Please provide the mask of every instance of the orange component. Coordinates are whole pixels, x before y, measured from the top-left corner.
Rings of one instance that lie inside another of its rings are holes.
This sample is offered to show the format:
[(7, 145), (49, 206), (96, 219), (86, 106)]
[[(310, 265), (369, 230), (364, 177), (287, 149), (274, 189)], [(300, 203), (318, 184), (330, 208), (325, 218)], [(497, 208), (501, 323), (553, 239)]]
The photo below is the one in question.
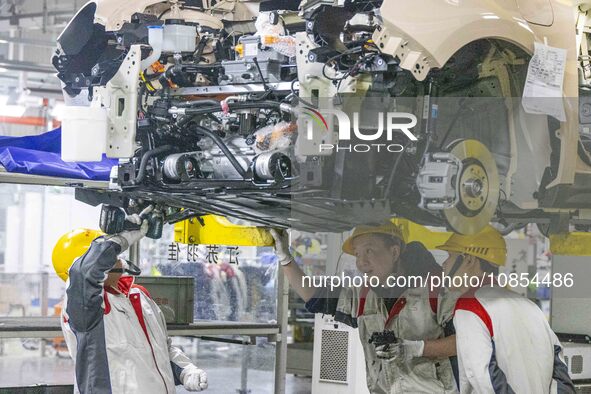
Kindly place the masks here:
[(20, 125), (35, 126), (47, 126), (47, 119), (43, 117), (9, 117), (5, 116), (0, 118), (0, 123)]
[(278, 43), (280, 40), (278, 36), (266, 35), (262, 37), (263, 44), (266, 45), (270, 45)]
[(151, 68), (154, 73), (163, 73), (165, 70), (165, 66), (159, 61), (157, 61), (151, 65)]
[(61, 126), (61, 122), (56, 119), (47, 119), (43, 117), (15, 117), (5, 116), (0, 118), (0, 124), (10, 124), (30, 126), (39, 127), (44, 127), (50, 124), (54, 128)]

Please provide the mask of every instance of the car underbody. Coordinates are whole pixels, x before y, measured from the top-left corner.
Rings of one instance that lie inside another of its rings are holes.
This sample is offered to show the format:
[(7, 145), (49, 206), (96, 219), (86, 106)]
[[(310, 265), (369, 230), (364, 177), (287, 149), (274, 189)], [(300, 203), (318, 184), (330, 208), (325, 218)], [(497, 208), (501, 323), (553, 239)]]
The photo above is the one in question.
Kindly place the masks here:
[[(376, 223), (397, 215), (425, 225), (444, 226), (461, 233), (474, 233), (493, 220), (511, 229), (535, 221), (548, 232), (566, 231), (571, 224), (586, 230), (591, 224), (591, 164), (586, 126), (591, 123), (583, 114), (589, 93), (584, 72), (577, 78), (577, 65), (567, 68), (565, 80), (566, 123), (547, 115), (525, 113), (521, 101), (537, 35), (565, 31), (573, 7), (555, 6), (550, 27), (541, 23), (545, 14), (521, 15), (516, 6), (495, 18), (481, 19), (494, 2), (480, 1), (464, 12), (426, 0), (415, 6), (441, 7), (418, 32), (409, 31), (412, 7), (404, 4), (395, 13), (380, 1), (306, 1), (290, 10), (276, 2), (217, 2), (138, 1), (124, 6), (110, 0), (88, 2), (62, 34), (53, 61), (67, 95), (104, 123), (104, 154), (121, 159), (108, 190), (78, 188), (77, 199), (93, 205), (106, 204), (133, 213), (155, 203), (168, 223), (212, 213), (265, 226), (315, 231), (345, 231), (358, 224)], [(458, 33), (444, 37), (435, 27), (447, 18), (454, 21)], [(494, 31), (501, 30), (521, 29), (511, 40)], [(576, 28), (573, 20), (567, 35), (575, 49)], [(579, 4), (580, 27), (586, 24), (586, 7)], [(65, 152), (77, 160), (88, 159), (83, 152)], [(518, 17), (522, 26), (503, 24)], [(473, 31), (473, 18), (484, 26)], [(586, 48), (587, 35), (581, 33), (582, 48)]]

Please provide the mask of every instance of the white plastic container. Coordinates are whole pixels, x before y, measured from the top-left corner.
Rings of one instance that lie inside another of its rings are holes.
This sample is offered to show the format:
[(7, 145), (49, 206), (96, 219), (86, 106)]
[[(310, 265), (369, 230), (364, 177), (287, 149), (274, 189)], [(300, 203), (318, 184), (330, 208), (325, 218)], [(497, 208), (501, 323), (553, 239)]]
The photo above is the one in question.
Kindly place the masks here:
[(159, 59), (162, 53), (162, 48), (164, 36), (164, 30), (162, 26), (148, 26), (148, 36), (149, 44), (152, 48), (152, 52), (150, 56), (145, 59), (141, 62), (141, 70), (144, 71), (145, 70)]
[(106, 153), (107, 135), (107, 114), (106, 109), (99, 107), (92, 107), (72, 106), (65, 109), (62, 121), (61, 152), (62, 160), (68, 162), (91, 161), (101, 161), (103, 153)]
[(186, 25), (171, 24), (167, 25), (164, 25), (164, 38), (162, 47), (162, 51), (175, 53), (186, 52), (194, 52), (196, 48), (197, 31), (196, 26)]

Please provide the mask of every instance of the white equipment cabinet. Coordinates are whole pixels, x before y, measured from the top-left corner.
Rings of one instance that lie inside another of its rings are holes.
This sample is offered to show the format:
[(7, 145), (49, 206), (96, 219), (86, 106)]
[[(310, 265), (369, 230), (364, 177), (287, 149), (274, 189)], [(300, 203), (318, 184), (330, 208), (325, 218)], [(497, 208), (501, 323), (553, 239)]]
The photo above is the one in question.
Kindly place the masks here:
[(313, 370), (312, 381), (312, 394), (369, 394), (366, 382), (365, 359), (358, 331), (342, 323), (334, 321), (330, 315), (315, 314), (314, 340)]
[(591, 392), (591, 346), (589, 338), (591, 334), (591, 310), (589, 306), (591, 302), (591, 289), (588, 284), (589, 273), (591, 273), (590, 256), (578, 256), (552, 255), (552, 268), (553, 274), (572, 274), (574, 279), (572, 287), (562, 286), (554, 286), (552, 290), (551, 311), (551, 326), (556, 333), (571, 334), (578, 334), (582, 339), (573, 342), (561, 341), (564, 347), (563, 353), (569, 373), (579, 391), (585, 393)]

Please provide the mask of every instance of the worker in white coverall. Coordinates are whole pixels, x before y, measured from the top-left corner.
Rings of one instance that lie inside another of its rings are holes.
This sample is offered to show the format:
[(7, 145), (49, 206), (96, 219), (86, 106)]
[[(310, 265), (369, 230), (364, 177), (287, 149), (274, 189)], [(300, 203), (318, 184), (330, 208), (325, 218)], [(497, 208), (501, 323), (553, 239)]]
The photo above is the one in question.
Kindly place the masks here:
[[(499, 286), (496, 278), (500, 266), (504, 266), (507, 252), (505, 241), (501, 234), (489, 225), (486, 229), (475, 235), (466, 236), (455, 234), (443, 245), (437, 248), (449, 252), (449, 257), (443, 265), (444, 271), (451, 277), (457, 277), (451, 283), (454, 289), (463, 293), (456, 303), (453, 322), (455, 327), (459, 372), (460, 393), (574, 393), (575, 390), (562, 357), (562, 346), (540, 309), (531, 301), (506, 288)], [(471, 282), (459, 278), (479, 278), (481, 284), (477, 284), (475, 279)]]
[[(121, 274), (126, 273), (140, 274), (138, 268), (118, 257), (121, 253), (144, 236), (148, 229), (145, 220), (140, 230), (123, 232), (109, 237), (95, 230), (76, 230), (62, 236), (53, 250), (53, 263), (57, 274), (68, 282), (61, 321), (63, 333), (70, 353), (75, 362), (75, 392), (99, 394), (149, 394), (176, 393), (175, 385), (183, 385), (188, 391), (200, 391), (207, 388), (207, 377), (205, 372), (194, 365), (184, 353), (172, 345), (168, 336), (165, 319), (161, 311), (145, 289), (134, 284), (134, 277)], [(142, 222), (136, 215), (133, 220)]]
[[(275, 239), (276, 253), (290, 284), (306, 303), (306, 307), (310, 312), (331, 314), (338, 321), (358, 329), (365, 356), (367, 385), (371, 393), (456, 393), (456, 385), (448, 357), (455, 354), (455, 348), (442, 347), (438, 338), (444, 337), (443, 328), (437, 324), (437, 294), (430, 294), (428, 287), (386, 287), (386, 277), (407, 274), (414, 269), (425, 275), (431, 270), (442, 270), (435, 262), (432, 255), (419, 243), (415, 242), (405, 245), (400, 229), (390, 221), (377, 227), (358, 226), (342, 246), (343, 252), (355, 256), (357, 268), (361, 273), (377, 277), (380, 282), (375, 288), (359, 287), (342, 288), (331, 293), (325, 289), (303, 286), (302, 281), (304, 274), (290, 253), (287, 232), (271, 231)], [(394, 357), (383, 349), (384, 344), (377, 347), (368, 341), (374, 332), (392, 331), (399, 340)]]

